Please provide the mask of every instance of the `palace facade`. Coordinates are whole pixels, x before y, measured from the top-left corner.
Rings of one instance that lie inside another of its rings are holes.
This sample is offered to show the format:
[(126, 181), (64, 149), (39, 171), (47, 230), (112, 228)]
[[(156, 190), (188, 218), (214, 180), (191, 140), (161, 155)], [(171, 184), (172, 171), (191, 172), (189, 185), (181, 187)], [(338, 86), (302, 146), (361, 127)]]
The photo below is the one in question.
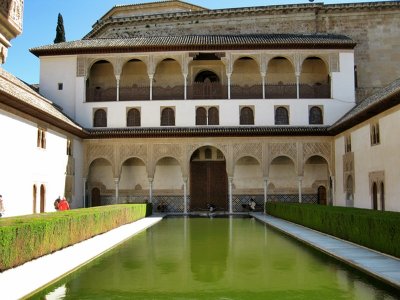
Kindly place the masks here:
[[(329, 5), (319, 3), (211, 10), (181, 1), (163, 1), (144, 4), (115, 6), (94, 24), (92, 30), (81, 40), (37, 47), (29, 50), (40, 59), (40, 87), (37, 93), (3, 70), (1, 78), (1, 121), (9, 130), (2, 134), (4, 139), (19, 146), (9, 148), (3, 163), (12, 175), (1, 180), (23, 179), (20, 189), (6, 192), (24, 202), (23, 209), (16, 210), (15, 214), (50, 211), (57, 194), (65, 194), (74, 207), (150, 202), (166, 211), (187, 213), (207, 209), (207, 204), (214, 204), (218, 210), (232, 213), (245, 211), (251, 198), (257, 202), (256, 210), (262, 210), (265, 201), (314, 203), (399, 211), (400, 156), (396, 153), (400, 142), (395, 129), (399, 125), (400, 61), (396, 48), (400, 34), (400, 3), (396, 1)], [(22, 141), (13, 141), (18, 127)], [(28, 169), (28, 174), (21, 176), (21, 168)]]

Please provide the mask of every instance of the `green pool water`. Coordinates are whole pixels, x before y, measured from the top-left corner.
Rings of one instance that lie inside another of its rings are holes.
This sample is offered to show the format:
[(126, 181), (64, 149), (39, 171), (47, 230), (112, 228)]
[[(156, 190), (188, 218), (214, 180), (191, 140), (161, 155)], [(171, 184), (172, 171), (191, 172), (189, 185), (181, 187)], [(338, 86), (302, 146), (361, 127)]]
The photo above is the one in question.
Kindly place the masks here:
[(380, 284), (376, 281), (282, 234), (251, 218), (168, 218), (139, 234), (33, 296), (32, 299), (219, 299), (308, 299), (397, 299), (396, 292)]

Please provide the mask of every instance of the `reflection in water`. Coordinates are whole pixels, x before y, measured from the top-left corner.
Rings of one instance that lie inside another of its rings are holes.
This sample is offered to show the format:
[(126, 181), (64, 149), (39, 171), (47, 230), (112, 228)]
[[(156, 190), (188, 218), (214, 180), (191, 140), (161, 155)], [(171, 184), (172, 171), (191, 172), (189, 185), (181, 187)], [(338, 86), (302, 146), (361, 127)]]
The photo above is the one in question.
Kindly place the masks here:
[(163, 300), (170, 299), (252, 299), (272, 299), (276, 300), (303, 299), (335, 299), (389, 300), (396, 299), (395, 293), (350, 270), (327, 256), (311, 249), (298, 242), (271, 229), (253, 219), (231, 218), (167, 218), (83, 267), (30, 298), (35, 299), (141, 299)]
[(65, 285), (63, 285), (56, 288), (51, 292), (48, 293), (45, 297), (46, 300), (53, 300), (60, 299), (64, 299), (64, 298), (66, 294), (66, 290), (67, 290)]
[(194, 279), (203, 282), (218, 282), (223, 276), (226, 270), (228, 253), (229, 237), (229, 224), (226, 219), (216, 218), (205, 223), (202, 219), (194, 219), (190, 224), (190, 259), (191, 269)]

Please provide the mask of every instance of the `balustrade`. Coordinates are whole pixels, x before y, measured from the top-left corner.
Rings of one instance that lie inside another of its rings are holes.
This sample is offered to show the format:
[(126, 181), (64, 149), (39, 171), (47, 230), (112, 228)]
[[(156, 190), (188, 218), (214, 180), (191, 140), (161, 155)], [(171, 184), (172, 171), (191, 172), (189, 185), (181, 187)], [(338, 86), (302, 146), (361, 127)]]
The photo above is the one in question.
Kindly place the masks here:
[[(228, 86), (217, 82), (210, 82), (204, 83), (197, 82), (187, 86), (187, 99), (228, 99)], [(294, 82), (289, 84), (265, 84), (265, 99), (297, 99), (297, 87)], [(150, 100), (150, 86), (139, 86), (135, 85), (130, 87), (119, 87), (119, 97), (120, 101), (135, 101)], [(182, 85), (170, 87), (152, 86), (152, 100), (183, 100), (185, 92), (183, 84)], [(310, 99), (315, 98), (320, 98), (325, 99), (331, 97), (330, 92), (330, 84), (316, 84), (312, 85), (306, 84), (299, 84), (299, 91), (300, 98)], [(230, 87), (232, 99), (262, 99), (263, 88), (261, 84), (249, 86), (233, 85)], [(86, 102), (116, 101), (117, 88), (115, 87), (104, 89), (96, 87), (89, 87), (86, 92)]]

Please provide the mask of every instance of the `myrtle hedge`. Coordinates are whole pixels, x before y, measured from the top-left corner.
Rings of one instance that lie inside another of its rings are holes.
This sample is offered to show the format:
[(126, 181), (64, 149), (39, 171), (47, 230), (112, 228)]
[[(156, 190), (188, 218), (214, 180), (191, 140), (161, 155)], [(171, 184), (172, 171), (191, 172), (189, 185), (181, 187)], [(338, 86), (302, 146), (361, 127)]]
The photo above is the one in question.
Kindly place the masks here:
[(323, 206), (314, 204), (282, 203), (268, 202), (266, 205), (266, 213), (316, 230), (367, 247), (396, 257), (400, 257), (400, 213), (396, 212), (374, 211), (376, 210), (354, 208), (331, 206)]
[(31, 260), (53, 252), (82, 241), (120, 226), (126, 224), (133, 222), (151, 214), (151, 204), (122, 204), (88, 208), (76, 209), (65, 211), (22, 216), (18, 217), (0, 218), (0, 272), (20, 265)]

